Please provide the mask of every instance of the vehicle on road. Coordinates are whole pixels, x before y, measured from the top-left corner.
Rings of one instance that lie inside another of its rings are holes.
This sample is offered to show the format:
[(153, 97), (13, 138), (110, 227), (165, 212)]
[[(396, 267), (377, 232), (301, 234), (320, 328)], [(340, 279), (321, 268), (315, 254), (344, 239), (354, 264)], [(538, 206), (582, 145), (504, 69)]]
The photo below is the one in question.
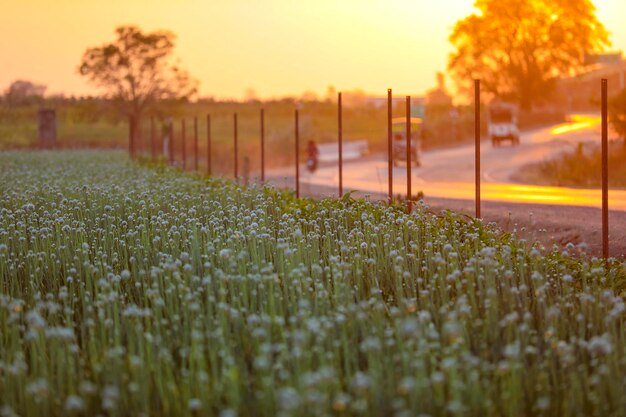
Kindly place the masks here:
[(319, 161), (319, 149), (317, 145), (314, 141), (309, 141), (307, 145), (307, 157), (306, 164), (307, 168), (310, 173), (314, 173), (317, 169)]
[(494, 147), (500, 146), (502, 142), (509, 140), (511, 141), (512, 146), (519, 145), (520, 141), (520, 132), (518, 126), (518, 110), (517, 106), (511, 103), (501, 102), (496, 102), (489, 105), (488, 117), (488, 130), (489, 136)]
[[(407, 148), (406, 125), (406, 118), (402, 117), (392, 119), (392, 144), (393, 166), (399, 166), (402, 161), (405, 163), (407, 162)], [(410, 140), (411, 148), (411, 164), (419, 167), (421, 164), (421, 137), (423, 121), (421, 118), (413, 117), (410, 118), (411, 128), (411, 136)]]

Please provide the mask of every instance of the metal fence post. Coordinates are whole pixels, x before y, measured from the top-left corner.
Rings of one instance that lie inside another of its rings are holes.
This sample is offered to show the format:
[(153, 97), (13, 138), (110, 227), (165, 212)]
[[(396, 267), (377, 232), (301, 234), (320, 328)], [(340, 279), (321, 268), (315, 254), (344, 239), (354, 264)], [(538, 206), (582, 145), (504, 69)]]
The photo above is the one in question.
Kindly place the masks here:
[(211, 118), (210, 114), (207, 114), (207, 172), (208, 176), (212, 176), (212, 166), (211, 161), (212, 157), (211, 152)]
[(339, 193), (339, 197), (340, 199), (343, 195), (343, 142), (342, 144), (343, 138), (342, 111), (342, 94), (340, 91), (338, 94), (338, 155)]
[(296, 198), (300, 198), (300, 187), (299, 156), (299, 113), (297, 109), (295, 111), (295, 155), (296, 177)]
[(155, 125), (154, 116), (151, 116), (150, 121), (150, 130), (151, 146), (151, 150), (152, 162), (156, 161), (156, 136)]
[(264, 114), (264, 109), (260, 109), (260, 138), (261, 144), (260, 142), (261, 165), (261, 183), (265, 182), (265, 137)]
[(412, 202), (411, 198), (412, 190), (411, 176), (412, 172), (411, 159), (411, 97), (406, 95), (406, 152), (407, 174), (407, 211), (409, 214), (412, 210)]
[(168, 137), (169, 137), (167, 144), (168, 160), (170, 166), (173, 166), (175, 161), (174, 150), (174, 123), (172, 118), (169, 118), (167, 122)]
[(387, 94), (387, 125), (388, 147), (388, 184), (389, 204), (391, 205), (393, 202), (393, 155), (392, 132), (392, 89), (388, 89)]
[(128, 146), (129, 154), (131, 158), (134, 158), (134, 138), (135, 134), (134, 123), (134, 119), (133, 115), (129, 115), (128, 119), (129, 121), (129, 135)]
[(607, 79), (602, 79), (601, 83), (602, 105), (602, 149), (601, 153), (602, 177), (602, 245), (603, 257), (608, 260), (609, 257), (609, 223), (608, 200), (608, 120), (607, 89), (608, 83)]
[(481, 165), (480, 151), (481, 129), (480, 86), (480, 80), (475, 80), (475, 190), (476, 218), (481, 218), (481, 181), (480, 174), (481, 170), (480, 163)]
[(234, 172), (235, 180), (238, 181), (238, 125), (237, 114), (235, 111), (233, 119), (234, 127)]
[(186, 129), (185, 120), (184, 117), (181, 121), (181, 132), (182, 152), (182, 164), (183, 170), (186, 170)]
[(194, 118), (194, 171), (198, 172), (198, 120), (197, 116), (195, 117)]

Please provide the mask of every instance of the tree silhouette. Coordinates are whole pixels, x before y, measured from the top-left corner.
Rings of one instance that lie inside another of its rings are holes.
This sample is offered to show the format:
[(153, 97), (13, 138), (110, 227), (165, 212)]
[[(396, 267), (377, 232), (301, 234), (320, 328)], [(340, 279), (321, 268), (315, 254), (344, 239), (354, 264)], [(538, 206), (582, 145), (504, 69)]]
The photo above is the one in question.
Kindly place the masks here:
[(598, 51), (609, 45), (608, 33), (595, 16), (595, 8), (589, 0), (477, 0), (475, 6), (480, 12), (458, 21), (449, 40), (456, 49), (449, 58), (448, 68), (457, 82), (461, 91), (470, 91), (472, 79), (479, 78), (486, 95), (516, 102), (527, 110), (536, 102), (548, 97), (553, 91), (558, 76), (573, 74), (582, 67), (586, 53)]
[(175, 35), (167, 31), (157, 31), (145, 34), (136, 26), (121, 26), (116, 29), (117, 38), (114, 42), (87, 49), (84, 54), (79, 69), (80, 74), (86, 77), (94, 84), (106, 90), (105, 95), (115, 101), (123, 112), (132, 117), (136, 132), (142, 116), (149, 107), (159, 100), (176, 100), (187, 99), (197, 93), (197, 81), (191, 78), (187, 72), (179, 68), (174, 61), (172, 54), (174, 46)]
[(28, 105), (44, 101), (43, 100), (44, 94), (47, 88), (45, 85), (41, 85), (27, 80), (15, 80), (6, 90), (4, 96), (4, 101), (10, 106)]

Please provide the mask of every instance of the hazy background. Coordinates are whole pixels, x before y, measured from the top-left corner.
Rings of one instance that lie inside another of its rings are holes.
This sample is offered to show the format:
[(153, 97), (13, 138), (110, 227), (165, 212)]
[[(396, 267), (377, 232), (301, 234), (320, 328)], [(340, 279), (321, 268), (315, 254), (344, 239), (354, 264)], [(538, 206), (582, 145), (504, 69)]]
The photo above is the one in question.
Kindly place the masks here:
[[(200, 95), (221, 98), (244, 98), (251, 87), (260, 98), (300, 94), (308, 90), (323, 96), (329, 84), (343, 90), (359, 88), (371, 93), (383, 94), (389, 86), (399, 92), (421, 93), (435, 84), (435, 71), (444, 70), (451, 48), (448, 37), (455, 22), (472, 12), (473, 0), (320, 0), (312, 1), (272, 0), (107, 0), (0, 0), (0, 89), (16, 79), (29, 79), (48, 86), (48, 94), (60, 93), (80, 95), (97, 93), (75, 70), (86, 47), (111, 41), (114, 27), (124, 24), (136, 24), (145, 30), (168, 29), (178, 34), (176, 53), (190, 73), (201, 81)], [(613, 49), (626, 49), (626, 0), (595, 0), (599, 19), (612, 34)]]

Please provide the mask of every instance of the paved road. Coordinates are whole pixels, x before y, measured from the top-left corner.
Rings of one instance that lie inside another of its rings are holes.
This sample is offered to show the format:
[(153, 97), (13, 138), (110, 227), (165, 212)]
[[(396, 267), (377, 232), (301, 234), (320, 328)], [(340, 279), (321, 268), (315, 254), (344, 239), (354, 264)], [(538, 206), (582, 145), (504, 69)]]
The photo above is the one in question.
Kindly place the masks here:
[[(524, 133), (519, 147), (511, 147), (507, 144), (494, 149), (489, 142), (482, 142), (482, 199), (496, 201), (600, 207), (601, 202), (600, 190), (539, 186), (517, 183), (510, 176), (524, 165), (549, 158), (564, 151), (574, 149), (579, 142), (600, 141), (600, 117), (591, 115), (573, 115), (569, 123)], [(425, 152), (422, 157), (422, 166), (412, 170), (412, 193), (423, 191), (427, 198), (434, 197), (456, 199), (474, 199), (474, 145), (464, 145), (455, 148)], [(344, 164), (344, 190), (352, 189), (383, 194), (387, 193), (387, 164), (385, 155), (377, 155)], [(319, 168), (313, 175), (302, 169), (301, 186), (335, 186), (338, 182), (338, 173), (335, 165)], [(394, 194), (406, 194), (406, 166), (393, 168)], [(609, 194), (609, 203), (612, 210), (626, 210), (626, 190), (612, 190)], [(284, 171), (273, 173), (275, 178), (287, 175)]]

